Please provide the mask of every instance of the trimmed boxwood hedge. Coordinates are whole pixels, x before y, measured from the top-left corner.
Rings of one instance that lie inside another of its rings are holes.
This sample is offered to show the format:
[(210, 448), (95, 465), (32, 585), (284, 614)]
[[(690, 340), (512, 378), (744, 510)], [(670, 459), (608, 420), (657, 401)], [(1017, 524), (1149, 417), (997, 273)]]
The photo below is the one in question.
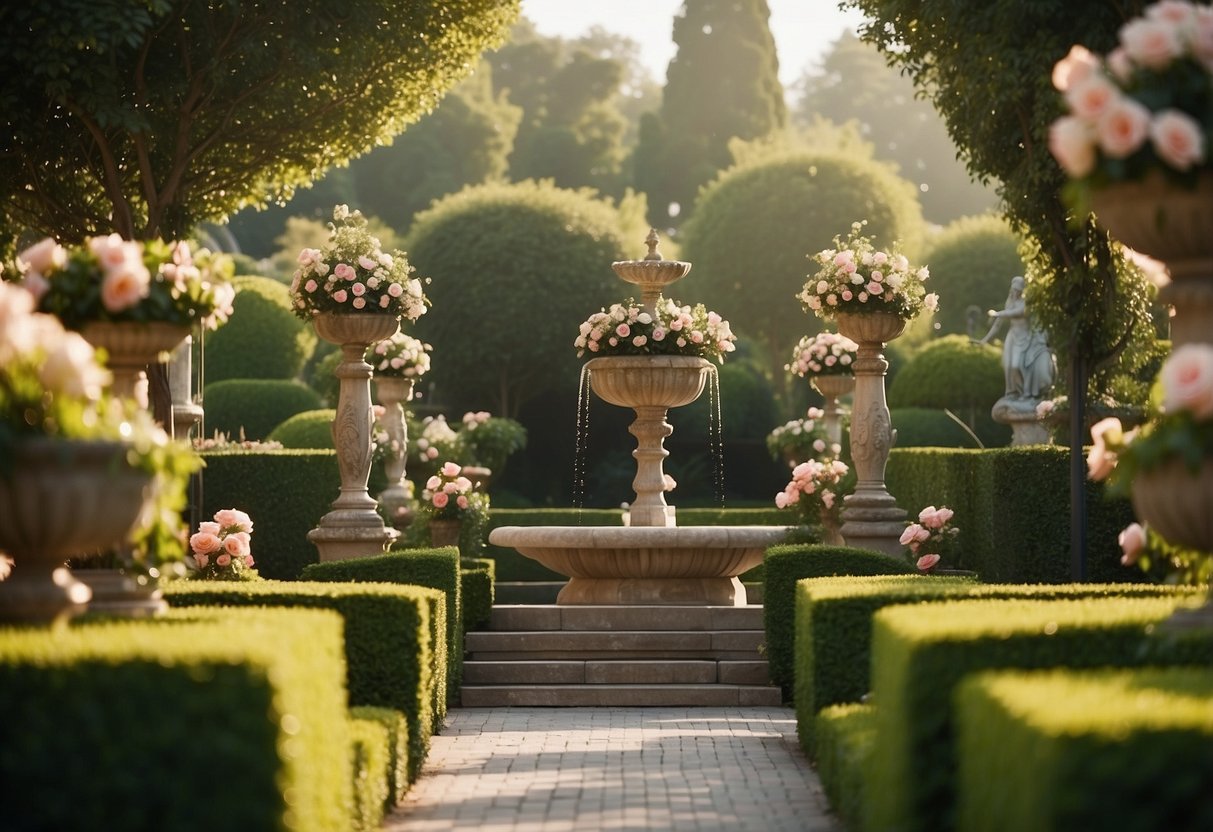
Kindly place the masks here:
[(350, 708), (350, 714), (352, 718), (363, 720), (372, 720), (382, 725), (387, 732), (386, 744), (388, 756), (386, 779), (387, 791), (386, 805), (390, 808), (395, 806), (401, 802), (409, 786), (408, 775), (408, 731), (407, 720), (402, 712), (393, 709), (364, 706)]
[(422, 586), (441, 591), (446, 597), (446, 621), (445, 644), (441, 647), (447, 663), (442, 684), (435, 685), (437, 695), (434, 710), (434, 731), (438, 731), (445, 716), (447, 703), (457, 701), (462, 677), (463, 643), (463, 603), (458, 551), (454, 546), (434, 549), (396, 549), (382, 555), (316, 563), (304, 568), (300, 579), (307, 581), (374, 583), (387, 583)]
[(336, 416), (336, 410), (332, 408), (320, 408), (296, 413), (278, 424), (269, 433), (266, 439), (281, 443), (284, 448), (293, 449), (310, 449), (331, 450), (335, 448), (332, 433), (332, 424)]
[(273, 606), (335, 609), (344, 619), (344, 638), (348, 676), (349, 706), (367, 705), (392, 708), (404, 712), (410, 726), (409, 771), (411, 783), (419, 774), (432, 734), (435, 687), (445, 670), (444, 657), (435, 654), (433, 645), (445, 645), (445, 595), (429, 588), (383, 583), (354, 584), (315, 582), (227, 582), (193, 580), (170, 583), (163, 592), (172, 606)]
[(463, 622), (465, 633), (489, 622), (494, 601), (495, 561), (487, 558), (466, 558), (461, 561), (460, 573), (463, 599)]
[(388, 749), (389, 733), (387, 726), (377, 720), (356, 718), (351, 714), (350, 725), (352, 756), (352, 776), (354, 803), (351, 828), (357, 832), (378, 832), (382, 824), (388, 799), (389, 753)]
[(872, 661), (877, 733), (866, 778), (865, 827), (923, 832), (954, 829), (957, 777), (953, 697), (960, 680), (972, 673), (991, 669), (1084, 668), (1183, 665), (1213, 666), (1213, 635), (1197, 633), (1185, 638), (1156, 635), (1154, 629), (1184, 603), (1178, 598), (1106, 598), (1061, 601), (961, 600), (884, 609), (874, 615)]
[(850, 829), (859, 829), (862, 816), (865, 765), (875, 741), (875, 715), (873, 706), (859, 703), (848, 703), (825, 708), (817, 714), (814, 734), (818, 737), (818, 754), (815, 765), (824, 790), (835, 813), (844, 820)]
[[(66, 629), (0, 629), (0, 798), (6, 831), (119, 829), (129, 832), (212, 832), (217, 829), (287, 829), (321, 832), (348, 827), (352, 801), (341, 618), (327, 610), (172, 610), (157, 620), (83, 622)], [(230, 774), (201, 798), (199, 782), (221, 771)]]
[(771, 681), (781, 686), (785, 699), (790, 699), (793, 693), (795, 660), (794, 651), (795, 628), (796, 584), (800, 579), (826, 576), (904, 574), (916, 571), (907, 561), (876, 551), (855, 548), (821, 545), (782, 545), (769, 548), (764, 555), (763, 572), (763, 594), (766, 653)]
[[(1087, 672), (1054, 671), (980, 673), (963, 681), (957, 693), (959, 784), (958, 828), (982, 832), (1067, 832), (1071, 830), (1115, 829), (1119, 832), (1194, 832), (1213, 829), (1213, 669), (1182, 669)], [(1030, 765), (1006, 765), (1006, 760), (1031, 761)]]
[(231, 439), (264, 440), (276, 426), (296, 414), (321, 408), (323, 403), (318, 393), (297, 381), (282, 379), (229, 379), (207, 384), (204, 390), (205, 432), (208, 437), (216, 432), (225, 434)]
[(1129, 597), (1191, 597), (1191, 590), (1151, 584), (1084, 584), (1036, 585), (980, 584), (967, 579), (916, 574), (901, 576), (846, 577), (808, 579), (797, 582), (795, 617), (795, 674), (794, 697), (800, 741), (810, 759), (816, 754), (813, 732), (817, 711), (832, 704), (859, 701), (870, 689), (872, 615), (887, 606), (936, 602), (954, 598), (1019, 599), (1039, 600)]

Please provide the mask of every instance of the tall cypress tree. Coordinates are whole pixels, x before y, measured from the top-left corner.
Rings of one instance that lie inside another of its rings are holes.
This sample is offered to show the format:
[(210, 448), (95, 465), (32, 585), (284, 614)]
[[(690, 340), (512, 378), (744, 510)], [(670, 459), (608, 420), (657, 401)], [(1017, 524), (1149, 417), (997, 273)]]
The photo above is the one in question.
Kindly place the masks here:
[[(635, 186), (648, 194), (651, 222), (662, 227), (676, 226), (690, 214), (699, 187), (732, 162), (727, 145), (731, 138), (755, 139), (785, 127), (786, 117), (784, 93), (778, 77), (778, 63), (774, 41), (768, 25), (770, 13), (766, 0), (686, 0), (681, 14), (674, 19), (673, 38), (678, 50), (669, 66), (660, 111), (642, 122), (634, 163)], [(677, 213), (670, 214), (670, 205), (678, 205)]]

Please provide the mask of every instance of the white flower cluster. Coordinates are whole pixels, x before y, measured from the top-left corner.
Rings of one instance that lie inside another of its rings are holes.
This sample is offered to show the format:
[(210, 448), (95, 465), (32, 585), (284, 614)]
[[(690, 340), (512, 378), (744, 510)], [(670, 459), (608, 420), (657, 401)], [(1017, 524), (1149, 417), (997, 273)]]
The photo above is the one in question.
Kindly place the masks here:
[(659, 297), (655, 304), (655, 315), (646, 311), (631, 298), (592, 315), (579, 326), (579, 334), (573, 342), (579, 357), (588, 352), (598, 355), (682, 355), (714, 358), (723, 363), (724, 354), (735, 350), (735, 338), (728, 322), (715, 312), (709, 311), (701, 303), (694, 306), (680, 304), (675, 300)]
[(801, 377), (812, 375), (848, 375), (853, 372), (852, 365), (859, 346), (849, 338), (838, 333), (828, 332), (821, 332), (815, 335), (802, 337), (793, 350), (791, 363), (785, 366), (786, 370)]
[(371, 365), (376, 376), (383, 377), (417, 378), (428, 372), (431, 366), (430, 353), (432, 346), (404, 333), (398, 331), (388, 338), (371, 345), (364, 356), (364, 360)]

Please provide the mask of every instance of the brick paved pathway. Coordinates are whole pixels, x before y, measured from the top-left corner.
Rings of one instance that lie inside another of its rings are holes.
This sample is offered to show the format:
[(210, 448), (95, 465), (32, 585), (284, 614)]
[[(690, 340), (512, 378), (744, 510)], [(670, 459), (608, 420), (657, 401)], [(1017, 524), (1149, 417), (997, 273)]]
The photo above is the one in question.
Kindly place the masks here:
[(729, 830), (733, 832), (841, 832), (842, 826), (829, 811), (817, 777), (797, 745), (794, 711), (778, 708), (479, 708), (451, 710), (444, 731), (435, 738), (421, 778), (384, 824), (385, 832), (477, 829), (486, 832), (559, 832), (567, 830)]

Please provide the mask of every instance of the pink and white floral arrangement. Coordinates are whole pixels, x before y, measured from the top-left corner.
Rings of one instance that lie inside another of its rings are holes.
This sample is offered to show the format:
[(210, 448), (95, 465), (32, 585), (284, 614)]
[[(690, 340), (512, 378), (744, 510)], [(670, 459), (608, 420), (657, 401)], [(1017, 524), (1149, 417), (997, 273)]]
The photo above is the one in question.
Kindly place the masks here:
[(1069, 112), (1052, 123), (1049, 134), (1049, 150), (1069, 177), (1095, 187), (1116, 181), (1141, 179), (1154, 170), (1177, 182), (1195, 183), (1195, 174), (1206, 167), (1209, 161), (1208, 110), (1213, 88), (1213, 7), (1181, 0), (1163, 0), (1147, 7), (1143, 16), (1126, 22), (1119, 32), (1119, 45), (1104, 58), (1077, 44), (1053, 69), (1052, 83), (1063, 96)]
[(919, 513), (917, 522), (909, 523), (901, 535), (899, 542), (908, 547), (911, 559), (920, 571), (927, 572), (937, 568), (959, 533), (959, 529), (949, 524), (955, 512), (945, 506), (936, 507), (932, 505), (925, 508)]
[(814, 335), (802, 337), (793, 350), (791, 362), (784, 366), (786, 370), (800, 377), (824, 375), (853, 375), (853, 362), (857, 354), (858, 346), (854, 341), (838, 333), (824, 331)]
[(578, 357), (590, 353), (596, 356), (644, 355), (675, 355), (696, 356), (723, 362), (725, 354), (735, 350), (735, 338), (728, 321), (702, 304), (682, 305), (675, 300), (659, 297), (654, 307), (655, 314), (648, 313), (632, 298), (595, 313), (580, 325), (579, 334), (574, 341)]
[(422, 501), (432, 520), (461, 519), (468, 513), (482, 510), (487, 507), (487, 496), (477, 490), (475, 484), (461, 472), (463, 467), (452, 461), (446, 461), (437, 473), (428, 478), (422, 493)]
[(870, 238), (861, 234), (865, 221), (852, 223), (850, 234), (845, 240), (836, 235), (833, 246), (810, 256), (819, 268), (807, 281), (797, 296), (805, 308), (824, 320), (833, 320), (839, 312), (852, 313), (889, 312), (907, 321), (924, 311), (933, 312), (938, 309), (938, 295), (926, 292), (925, 283), (930, 277), (926, 265), (915, 269), (895, 245), (887, 249), (877, 249)]
[(200, 522), (198, 531), (189, 538), (189, 544), (195, 569), (191, 577), (199, 579), (236, 581), (259, 579), (257, 573), (253, 570), (254, 559), (251, 553), (251, 536), (253, 524), (248, 514), (233, 508), (218, 510), (211, 521)]
[(839, 459), (809, 459), (793, 468), (790, 480), (783, 490), (775, 495), (775, 506), (780, 509), (790, 509), (796, 513), (801, 523), (805, 525), (821, 525), (837, 529), (840, 522), (840, 515), (849, 467)]
[(432, 346), (402, 332), (398, 331), (388, 338), (371, 345), (366, 352), (364, 360), (371, 364), (375, 377), (391, 377), (416, 379), (428, 372), (431, 366), (430, 354)]
[(823, 420), (825, 415), (823, 409), (811, 407), (806, 410), (806, 417), (789, 421), (773, 429), (766, 438), (766, 444), (773, 459), (785, 459), (792, 466), (811, 458), (820, 460), (831, 456), (836, 458), (841, 452), (841, 446), (837, 443), (830, 442)]
[(293, 275), (290, 289), (294, 311), (301, 319), (308, 320), (320, 313), (382, 313), (398, 315), (414, 321), (426, 312), (427, 302), (420, 279), (410, 277), (414, 269), (408, 263), (405, 253), (398, 250), (389, 253), (382, 250), (380, 241), (369, 231), (366, 219), (358, 210), (352, 211), (344, 204), (334, 208), (329, 240), (322, 249), (304, 248), (297, 257), (299, 267)]

